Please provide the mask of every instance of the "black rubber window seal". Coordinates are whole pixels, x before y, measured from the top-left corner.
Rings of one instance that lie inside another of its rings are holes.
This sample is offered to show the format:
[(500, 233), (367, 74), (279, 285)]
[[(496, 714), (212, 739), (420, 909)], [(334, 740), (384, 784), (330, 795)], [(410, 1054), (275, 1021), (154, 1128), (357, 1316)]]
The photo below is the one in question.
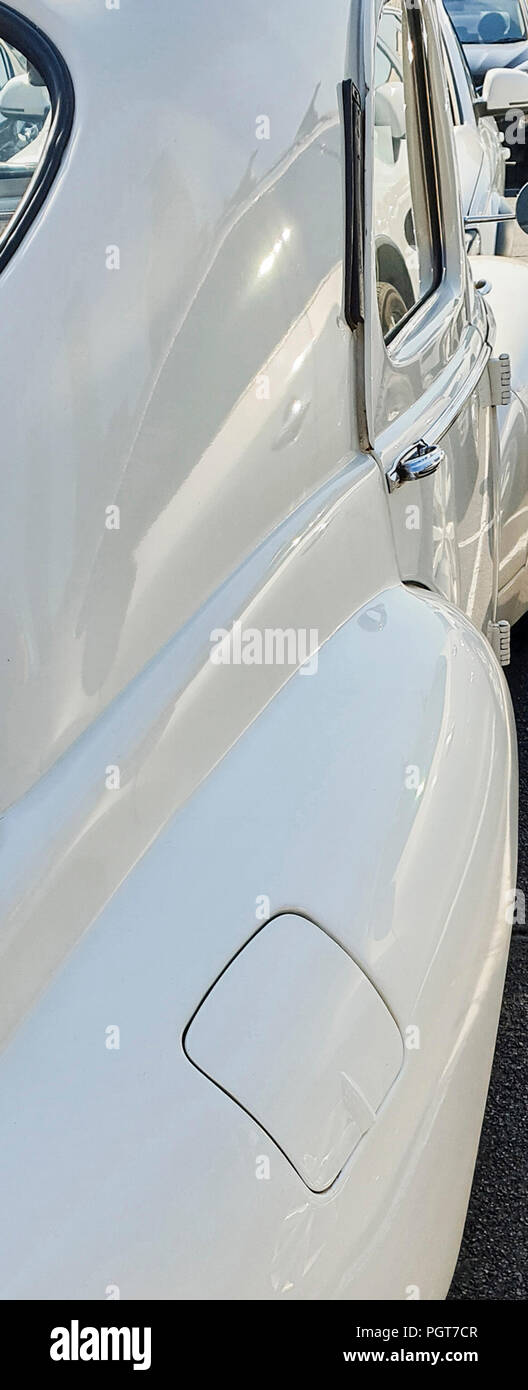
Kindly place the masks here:
[(0, 38), (20, 51), (39, 71), (49, 91), (52, 115), (50, 130), (42, 160), (8, 225), (0, 242), (0, 274), (20, 244), (40, 209), (58, 172), (71, 132), (75, 107), (73, 83), (66, 63), (54, 44), (37, 26), (11, 7), (0, 2)]

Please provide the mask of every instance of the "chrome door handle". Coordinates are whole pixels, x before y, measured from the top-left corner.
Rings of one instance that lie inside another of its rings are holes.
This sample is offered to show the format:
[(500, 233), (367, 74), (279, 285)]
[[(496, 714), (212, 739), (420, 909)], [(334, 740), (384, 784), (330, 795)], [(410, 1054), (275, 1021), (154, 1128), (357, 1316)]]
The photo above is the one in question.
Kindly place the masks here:
[(424, 440), (420, 440), (409, 450), (398, 458), (387, 474), (387, 482), (390, 493), (408, 481), (419, 480), (433, 474), (446, 458), (445, 451), (438, 445), (428, 445)]

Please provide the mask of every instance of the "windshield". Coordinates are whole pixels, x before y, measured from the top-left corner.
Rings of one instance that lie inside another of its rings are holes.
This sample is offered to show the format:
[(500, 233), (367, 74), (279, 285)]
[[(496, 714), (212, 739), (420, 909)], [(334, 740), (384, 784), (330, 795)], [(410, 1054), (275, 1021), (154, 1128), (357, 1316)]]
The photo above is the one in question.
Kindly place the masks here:
[(527, 37), (524, 15), (519, 0), (445, 0), (446, 8), (451, 18), (461, 43), (483, 44), (517, 42)]

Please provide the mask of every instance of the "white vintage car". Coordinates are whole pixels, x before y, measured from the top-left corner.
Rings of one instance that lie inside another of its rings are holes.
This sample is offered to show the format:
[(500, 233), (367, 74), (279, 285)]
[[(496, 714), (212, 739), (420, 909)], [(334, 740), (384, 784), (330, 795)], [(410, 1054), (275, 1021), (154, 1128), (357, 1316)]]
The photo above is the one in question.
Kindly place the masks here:
[[(505, 164), (511, 152), (500, 135), (496, 119), (485, 100), (478, 101), (462, 48), (443, 5), (439, 2), (438, 10), (442, 31), (442, 48), (445, 61), (448, 93), (452, 115), (463, 210), (476, 220), (468, 232), (471, 253), (508, 253), (511, 244), (510, 227), (496, 220), (494, 214), (509, 210), (505, 198)], [(17, 135), (9, 156), (0, 159), (0, 232), (7, 226), (37, 169), (47, 142), (51, 116), (46, 86), (30, 84), (27, 75), (17, 72), (0, 91), (0, 119), (10, 130), (15, 123)], [(400, 179), (403, 173), (404, 219), (411, 209), (405, 204), (406, 176), (406, 158), (399, 158), (406, 140), (402, 67), (401, 6), (395, 0), (385, 7), (378, 35), (376, 66), (377, 108), (375, 136), (387, 179), (388, 216), (395, 217)], [(500, 81), (506, 92), (501, 99), (501, 116), (506, 116), (511, 104), (509, 87), (513, 79), (516, 97), (523, 85), (528, 98), (528, 74), (500, 73)], [(406, 257), (411, 273), (416, 253), (405, 239)], [(4, 62), (16, 63), (16, 52), (3, 47)], [(393, 295), (386, 305), (389, 315), (395, 311)], [(381, 303), (382, 323), (385, 312)]]
[[(380, 132), (376, 79), (381, 0), (162, 0), (79, 6), (78, 0), (17, 0), (17, 12), (0, 4), (0, 35), (30, 59), (50, 92), (51, 120), (45, 153), (0, 243), (2, 319), (1, 756), (1, 1293), (4, 1299), (443, 1299), (458, 1255), (489, 1079), (515, 902), (517, 823), (516, 738), (504, 675), (510, 625), (528, 606), (528, 269), (498, 256), (468, 260), (438, 11), (430, 1), (403, 9), (401, 135)], [(392, 210), (385, 171), (396, 139), (403, 164)], [(400, 257), (407, 269), (403, 312), (391, 270)], [(395, 248), (380, 263), (378, 234)]]

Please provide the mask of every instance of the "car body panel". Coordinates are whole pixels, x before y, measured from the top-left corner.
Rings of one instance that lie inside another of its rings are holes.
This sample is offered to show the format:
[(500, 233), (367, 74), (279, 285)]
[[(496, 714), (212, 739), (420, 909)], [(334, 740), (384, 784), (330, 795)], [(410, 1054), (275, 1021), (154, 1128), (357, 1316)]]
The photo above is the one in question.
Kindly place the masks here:
[(484, 153), (481, 140), (476, 129), (464, 123), (454, 128), (454, 136), (460, 180), (462, 200), (462, 204), (470, 213), (475, 196), (475, 209), (481, 205), (480, 189), (485, 186), (488, 192), (491, 187), (486, 177), (490, 170), (485, 166)]
[(483, 150), (483, 159), (470, 210), (475, 215), (479, 209), (484, 209), (485, 188), (488, 190), (490, 212), (498, 211), (505, 191), (505, 169), (507, 152), (501, 142), (497, 124), (493, 117), (482, 116), (478, 123), (478, 131)]
[[(34, 1009), (25, 1011), (2, 1061), (4, 1223), (0, 1260), (3, 1297), (103, 1297), (108, 1285), (118, 1285), (122, 1297), (335, 1298), (407, 1297), (411, 1285), (424, 1297), (445, 1297), (457, 1251), (488, 1080), (509, 932), (505, 902), (515, 871), (515, 743), (506, 683), (482, 635), (443, 602), (392, 583), (346, 622), (321, 648), (317, 678), (295, 676), (272, 698), (233, 749), (137, 858), (137, 818), (173, 802), (178, 756), (155, 759), (161, 731), (151, 730), (149, 775), (141, 742), (127, 776), (136, 798), (108, 793), (103, 826), (82, 791), (83, 777), (102, 757), (77, 745), (65, 760), (78, 811), (76, 842), (61, 866), (40, 792), (40, 813), (47, 826), (49, 862), (40, 857), (40, 888), (26, 893), (31, 921), (14, 918), (7, 974), (17, 984), (25, 935), (24, 967), (35, 951), (48, 986)], [(282, 1154), (242, 1110), (189, 1064), (180, 1049), (180, 1031), (216, 976), (257, 927), (261, 893), (271, 906), (308, 913), (349, 952), (386, 999), (410, 1047), (391, 1099), (329, 1193), (311, 1195)], [(219, 668), (219, 719), (252, 669)], [(85, 890), (73, 920), (70, 895), (58, 890), (68, 871), (79, 884), (75, 860), (83, 862)], [(120, 1049), (105, 1050), (106, 1029), (120, 1027)], [(87, 930), (96, 892), (105, 905)], [(322, 536), (308, 552), (317, 571)], [(421, 780), (405, 785), (405, 769), (415, 767)], [(347, 508), (340, 507), (342, 533), (349, 534)], [(472, 734), (478, 708), (480, 758)], [(257, 1180), (267, 1158), (271, 1180)]]
[[(288, 612), (308, 629), (314, 627), (321, 642), (348, 617), (352, 600), (368, 605), (380, 586), (399, 582), (379, 470), (369, 459), (358, 457), (334, 484), (288, 520), (157, 658), (74, 747), (68, 767), (58, 763), (4, 819), (2, 847), (4, 969), (0, 978), (2, 1035), (4, 1039), (47, 984), (65, 949), (70, 948), (171, 816), (211, 772), (293, 672), (287, 665), (241, 666), (248, 676), (235, 699), (232, 682), (240, 668), (211, 663), (211, 633), (244, 619), (246, 626), (273, 629)], [(108, 869), (89, 876), (75, 914), (71, 914), (71, 883), (88, 863), (104, 864), (109, 842), (114, 846)], [(104, 772), (117, 761), (123, 785), (119, 795), (110, 794)], [(41, 933), (44, 920), (52, 934)], [(300, 678), (302, 687), (311, 677)]]
[(472, 263), (475, 277), (483, 277), (490, 286), (486, 299), (492, 309), (496, 327), (495, 350), (497, 354), (504, 352), (510, 355), (513, 391), (510, 404), (497, 409), (501, 445), (500, 490), (500, 532), (499, 609), (502, 616), (514, 622), (525, 611), (528, 600), (528, 578), (526, 567), (528, 547), (528, 343), (521, 316), (512, 312), (512, 303), (528, 294), (528, 267), (501, 257), (486, 258), (478, 256)]
[[(2, 279), (3, 312), (12, 323), (32, 322), (39, 285), (39, 322), (46, 324), (46, 353), (39, 335), (24, 336), (25, 380), (31, 380), (33, 443), (23, 409), (6, 417), (3, 524), (0, 549), (3, 592), (10, 597), (0, 610), (0, 641), (8, 656), (2, 672), (1, 807), (21, 796), (287, 514), (344, 465), (357, 443), (356, 419), (348, 407), (355, 394), (354, 361), (342, 306), (342, 174), (335, 74), (344, 72), (349, 4), (338, 0), (330, 33), (322, 13), (293, 44), (296, 20), (290, 11), (280, 81), (281, 113), (268, 140), (256, 136), (255, 91), (278, 83), (274, 20), (236, 0), (224, 25), (220, 3), (198, 22), (217, 34), (214, 51), (206, 41), (200, 46), (200, 83), (189, 72), (197, 57), (196, 19), (187, 5), (175, 22), (173, 0), (161, 0), (156, 15), (157, 44), (151, 46), (152, 15), (136, 0), (125, 15), (78, 5), (77, 0), (23, 0), (19, 8), (41, 25), (62, 50), (76, 87), (76, 119), (65, 162), (37, 222)], [(94, 101), (93, 92), (112, 82), (112, 101), (125, 111), (130, 98), (129, 76), (143, 50), (150, 55), (140, 94), (142, 118), (132, 141), (128, 118), (107, 122), (106, 100)], [(225, 107), (225, 72), (238, 58), (240, 41), (249, 62), (242, 69), (237, 114)], [(14, 350), (3, 364), (5, 400), (18, 397), (19, 357)], [(106, 508), (118, 505), (128, 539), (105, 527)], [(115, 203), (111, 229), (101, 238), (101, 199)], [(174, 93), (174, 46), (187, 77)], [(117, 248), (120, 270), (108, 269)], [(320, 195), (311, 197), (316, 171)]]
[[(488, 324), (480, 296), (475, 292), (465, 257), (453, 139), (441, 114), (445, 107), (445, 78), (432, 11), (426, 13), (437, 47), (431, 46), (432, 91), (439, 169), (443, 187), (442, 219), (451, 234), (443, 236), (444, 272), (437, 289), (423, 302), (387, 349), (376, 310), (376, 262), (367, 241), (365, 271), (366, 316), (370, 331), (365, 336), (366, 411), (370, 443), (387, 473), (396, 458), (422, 438), (441, 438), (446, 460), (435, 475), (413, 485), (412, 498), (404, 487), (393, 494), (390, 504), (400, 571), (404, 579), (417, 578), (466, 610), (478, 626), (485, 628), (491, 614), (493, 598), (493, 477), (496, 464), (494, 435), (488, 413), (480, 408), (479, 383), (489, 357)], [(369, 63), (373, 48), (367, 7), (366, 71), (357, 78), (366, 91), (366, 148), (376, 118), (371, 95), (374, 75)], [(374, 220), (371, 173), (367, 155), (365, 187), (366, 224)]]

